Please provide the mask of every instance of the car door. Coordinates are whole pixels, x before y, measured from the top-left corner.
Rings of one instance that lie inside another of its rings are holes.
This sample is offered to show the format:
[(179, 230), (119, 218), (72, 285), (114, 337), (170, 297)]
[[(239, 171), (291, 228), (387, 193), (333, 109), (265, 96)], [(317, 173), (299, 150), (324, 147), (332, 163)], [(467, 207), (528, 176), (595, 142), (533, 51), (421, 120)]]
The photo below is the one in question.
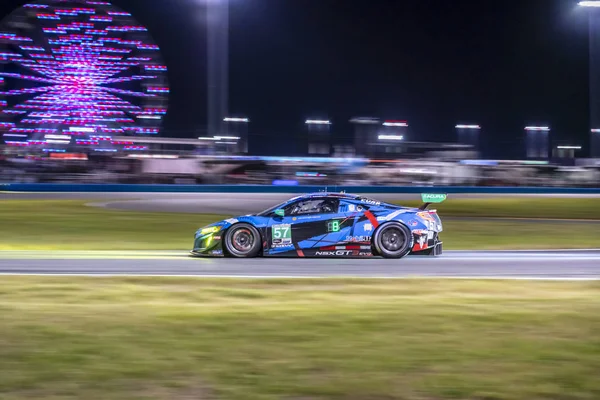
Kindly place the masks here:
[(348, 235), (344, 238), (344, 242), (348, 244), (370, 244), (371, 238), (374, 228), (372, 221), (367, 217), (366, 213), (368, 210), (368, 206), (364, 204), (361, 204), (351, 200), (343, 200), (340, 205), (340, 212), (343, 212), (352, 228), (349, 230)]
[(301, 200), (286, 206), (284, 217), (275, 216), (271, 218), (267, 234), (269, 241), (268, 255), (294, 255), (298, 256), (313, 255), (314, 250), (322, 246), (333, 245), (338, 242), (342, 234), (340, 223), (344, 218), (338, 211), (340, 200), (324, 198), (311, 198)]

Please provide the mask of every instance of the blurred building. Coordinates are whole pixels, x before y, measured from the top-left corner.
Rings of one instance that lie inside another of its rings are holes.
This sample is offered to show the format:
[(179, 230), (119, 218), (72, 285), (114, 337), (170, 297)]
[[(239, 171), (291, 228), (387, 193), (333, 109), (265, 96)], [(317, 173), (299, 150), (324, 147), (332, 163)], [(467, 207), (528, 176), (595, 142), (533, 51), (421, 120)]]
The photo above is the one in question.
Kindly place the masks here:
[(329, 155), (331, 151), (331, 121), (327, 119), (306, 119), (305, 124), (307, 133), (308, 147), (308, 155)]
[(367, 117), (353, 117), (349, 122), (353, 125), (354, 141), (354, 147), (356, 155), (363, 156), (373, 153), (371, 142), (376, 138), (380, 128), (381, 122), (379, 118)]

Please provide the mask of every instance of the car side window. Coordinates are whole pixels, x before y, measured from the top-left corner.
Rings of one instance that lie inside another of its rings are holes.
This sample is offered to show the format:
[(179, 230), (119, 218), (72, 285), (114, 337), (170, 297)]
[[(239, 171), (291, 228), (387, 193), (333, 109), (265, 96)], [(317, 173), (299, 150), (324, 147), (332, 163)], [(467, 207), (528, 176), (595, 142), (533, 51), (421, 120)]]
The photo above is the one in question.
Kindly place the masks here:
[(314, 214), (321, 214), (338, 213), (339, 201), (335, 199), (310, 199), (296, 202), (286, 207), (285, 212), (285, 216), (290, 216)]

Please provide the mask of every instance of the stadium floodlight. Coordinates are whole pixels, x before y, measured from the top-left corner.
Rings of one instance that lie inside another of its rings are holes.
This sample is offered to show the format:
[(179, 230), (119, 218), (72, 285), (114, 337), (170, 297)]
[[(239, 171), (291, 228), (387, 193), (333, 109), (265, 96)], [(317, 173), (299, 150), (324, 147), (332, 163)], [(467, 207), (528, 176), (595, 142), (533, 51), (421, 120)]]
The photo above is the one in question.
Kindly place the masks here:
[(213, 137), (198, 137), (198, 140), (212, 141), (216, 141), (217, 139)]
[(233, 145), (237, 145), (237, 142), (220, 141), (216, 142), (216, 144), (220, 144)]
[(364, 117), (357, 117), (349, 120), (350, 123), (360, 124), (371, 125), (377, 125), (381, 122), (378, 118)]
[(528, 126), (524, 128), (526, 129), (524, 130), (529, 131), (550, 131), (550, 128), (546, 126)]
[(580, 146), (557, 146), (557, 149), (575, 150), (580, 150), (583, 148)]
[(214, 139), (218, 141), (223, 140), (238, 140), (242, 139), (240, 137), (230, 136), (215, 136)]
[(4, 137), (12, 137), (25, 138), (29, 136), (25, 134), (24, 134), (3, 134)]
[(591, 129), (591, 132), (594, 133), (600, 133), (600, 129)]
[(222, 120), (225, 122), (231, 122), (248, 123), (250, 119), (246, 118), (228, 117), (227, 117)]
[(579, 6), (584, 7), (600, 7), (600, 1), (580, 1), (578, 4)]
[(310, 125), (331, 125), (331, 122), (328, 120), (319, 120), (307, 119), (305, 122), (305, 124)]
[(400, 141), (404, 140), (404, 136), (400, 135), (379, 135), (378, 138), (380, 140), (387, 140)]
[(459, 124), (454, 128), (459, 129), (474, 129), (478, 130), (481, 129), (480, 125), (469, 125)]
[(383, 124), (383, 126), (394, 127), (408, 127), (408, 125), (407, 121), (385, 121)]

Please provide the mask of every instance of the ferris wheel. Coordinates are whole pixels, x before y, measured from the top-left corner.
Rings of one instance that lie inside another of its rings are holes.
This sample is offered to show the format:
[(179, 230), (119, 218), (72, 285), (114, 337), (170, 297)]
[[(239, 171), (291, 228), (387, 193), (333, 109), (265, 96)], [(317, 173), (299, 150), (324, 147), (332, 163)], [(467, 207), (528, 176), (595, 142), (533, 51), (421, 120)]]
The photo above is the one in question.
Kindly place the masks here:
[(145, 27), (138, 24), (130, 14), (105, 1), (77, 0), (42, 0), (22, 6), (0, 22), (0, 141), (9, 146), (25, 148), (29, 151), (50, 153), (75, 151), (96, 152), (111, 152), (144, 150), (145, 146), (138, 146), (123, 137), (159, 134), (163, 119), (167, 112), (168, 87), (167, 68), (161, 60), (159, 48), (152, 40)]

